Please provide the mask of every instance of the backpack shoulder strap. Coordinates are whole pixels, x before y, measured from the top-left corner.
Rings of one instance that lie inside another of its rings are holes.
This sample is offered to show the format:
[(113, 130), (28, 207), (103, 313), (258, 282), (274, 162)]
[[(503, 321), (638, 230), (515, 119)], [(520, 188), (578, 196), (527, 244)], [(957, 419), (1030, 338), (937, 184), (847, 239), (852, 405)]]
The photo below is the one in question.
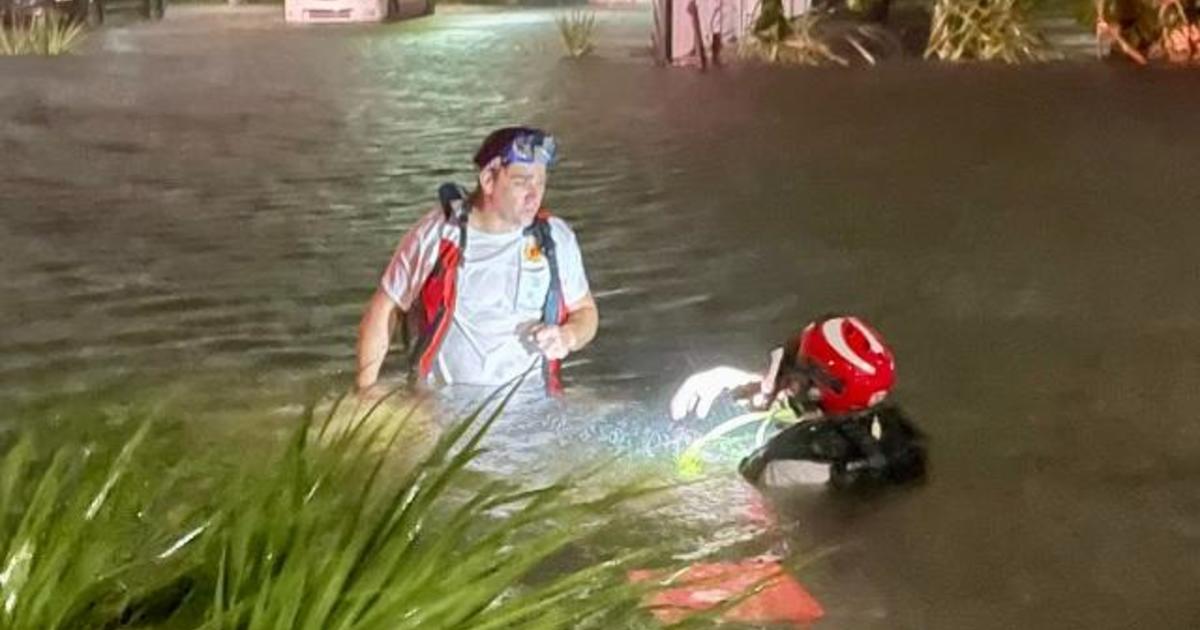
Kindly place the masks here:
[(561, 314), (559, 311), (561, 294), (561, 289), (559, 267), (557, 262), (556, 249), (549, 220), (551, 216), (546, 210), (540, 210), (532, 223), (526, 229), (526, 233), (533, 235), (539, 248), (546, 257), (551, 277), (551, 290), (547, 297), (543, 320), (547, 323), (557, 323)]
[[(526, 228), (525, 233), (533, 236), (538, 247), (546, 258), (550, 276), (550, 284), (542, 309), (542, 323), (549, 325), (559, 325), (566, 319), (566, 306), (564, 302), (556, 253), (556, 249), (549, 220), (550, 214), (544, 210), (540, 210), (531, 225)], [(547, 390), (553, 397), (562, 393), (562, 384), (560, 376), (561, 360), (548, 360), (543, 363), (543, 374)]]
[(447, 182), (438, 187), (437, 193), (439, 202), (445, 219), (456, 223), (465, 222), (470, 210), (470, 205), (468, 201), (469, 194), (463, 187), (453, 182)]
[[(465, 253), (467, 242), (467, 231), (469, 215), (471, 208), (469, 200), (469, 195), (465, 188), (453, 182), (447, 182), (438, 187), (438, 197), (443, 216), (447, 223), (458, 226), (459, 232), (459, 249)], [(465, 260), (465, 256), (460, 256), (458, 260), (460, 267)]]

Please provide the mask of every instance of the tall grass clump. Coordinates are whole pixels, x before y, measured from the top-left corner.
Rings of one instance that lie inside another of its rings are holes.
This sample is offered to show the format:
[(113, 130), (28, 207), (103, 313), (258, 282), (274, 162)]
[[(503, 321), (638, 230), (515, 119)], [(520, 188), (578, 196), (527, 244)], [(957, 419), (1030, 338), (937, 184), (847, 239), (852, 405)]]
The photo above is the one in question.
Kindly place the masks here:
[(8, 56), (31, 55), (56, 56), (71, 53), (81, 45), (85, 37), (85, 23), (53, 10), (48, 10), (32, 16), (27, 19), (14, 19), (11, 26), (0, 26), (0, 55)]
[(173, 583), (182, 567), (170, 564), (188, 541), (179, 541), (160, 547), (143, 537), (131, 534), (140, 512), (159, 497), (153, 490), (147, 490), (136, 477), (135, 457), (145, 439), (149, 425), (144, 425), (114, 453), (105, 454), (96, 446), (64, 446), (47, 455), (40, 454), (32, 437), (24, 436), (0, 459), (0, 629), (13, 630), (103, 627), (131, 614), (133, 601), (148, 597), (159, 585)]
[(626, 489), (595, 500), (575, 500), (568, 480), (532, 489), (494, 480), (472, 488), (465, 474), (468, 464), (481, 453), (481, 439), (503, 409), (503, 404), (484, 418), (482, 408), (446, 431), (419, 464), (398, 471), (389, 468), (388, 458), (370, 455), (379, 432), (361, 423), (322, 448), (309, 439), (309, 431), (299, 431), (270, 476), (249, 485), (218, 517), (217, 533), (210, 540), (205, 563), (216, 571), (204, 628), (389, 629), (471, 628), (476, 629), (609, 627), (615, 616), (632, 616), (638, 594), (624, 582), (623, 569), (630, 558), (616, 559), (535, 584), (525, 581), (528, 575), (567, 547), (597, 530), (611, 509), (639, 492)]
[(924, 57), (950, 61), (1001, 61), (1009, 63), (1043, 61), (1053, 58), (1053, 53), (1044, 39), (1036, 30), (1027, 15), (1023, 0), (935, 0), (931, 30)]
[[(481, 630), (631, 627), (647, 621), (640, 602), (650, 586), (629, 584), (625, 572), (658, 551), (600, 552), (589, 538), (613, 525), (620, 506), (657, 490), (636, 484), (585, 496), (578, 476), (538, 485), (485, 477), (467, 468), (483, 451), (483, 437), (503, 411), (506, 400), (481, 408), (434, 437), (417, 457), (396, 457), (411, 439), (412, 414), (393, 423), (371, 422), (374, 410), (347, 426), (334, 426), (337, 407), (320, 423), (310, 407), (289, 439), (269, 457), (253, 457), (235, 472), (210, 472), (204, 496), (193, 496), (172, 529), (143, 519), (174, 486), (167, 478), (193, 477), (196, 470), (164, 475), (145, 465), (148, 427), (143, 427), (110, 457), (69, 446), (39, 458), (30, 439), (21, 439), (3, 456), (0, 471), (0, 630), (151, 626), (179, 629)], [(188, 461), (205, 459), (197, 452)]]
[(555, 19), (565, 50), (570, 57), (579, 58), (590, 54), (594, 49), (594, 37), (596, 22), (595, 12), (581, 10), (574, 10), (558, 15)]
[[(842, 66), (850, 66), (850, 60), (834, 51), (829, 42), (820, 33), (823, 17), (820, 13), (813, 12), (804, 14), (786, 22), (786, 28), (778, 27), (752, 32), (740, 45), (738, 50), (740, 57), (774, 64), (816, 66), (835, 64)], [(874, 60), (866, 54), (863, 59), (873, 64)], [(852, 44), (859, 53), (863, 52), (862, 47)]]
[(765, 0), (746, 38), (739, 43), (738, 54), (743, 58), (774, 64), (816, 66), (833, 64), (845, 66), (851, 65), (851, 59), (834, 51), (833, 44), (843, 44), (864, 62), (873, 65), (877, 62), (860, 39), (872, 40), (875, 36), (865, 24), (851, 31), (830, 37), (824, 30), (826, 15), (819, 10), (809, 11), (790, 19), (784, 13), (782, 0)]
[(1145, 64), (1154, 59), (1175, 64), (1200, 64), (1200, 3), (1195, 0), (1094, 0), (1088, 18), (1095, 23), (1098, 48), (1117, 51), (1139, 64)]

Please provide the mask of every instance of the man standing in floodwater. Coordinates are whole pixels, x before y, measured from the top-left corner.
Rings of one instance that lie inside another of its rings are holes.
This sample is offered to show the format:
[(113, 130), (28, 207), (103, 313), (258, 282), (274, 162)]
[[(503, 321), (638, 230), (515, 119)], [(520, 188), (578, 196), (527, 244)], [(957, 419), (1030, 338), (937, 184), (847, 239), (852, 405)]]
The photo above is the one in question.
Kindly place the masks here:
[(598, 328), (598, 311), (590, 290), (575, 234), (563, 220), (549, 215), (541, 206), (547, 180), (547, 170), (555, 158), (555, 139), (540, 129), (508, 126), (488, 135), (473, 158), (478, 171), (476, 189), (467, 195), (454, 186), (443, 186), (439, 193), (441, 205), (424, 216), (404, 235), (361, 319), (357, 347), (357, 386), (361, 392), (376, 383), (397, 323), (404, 320), (412, 373), (418, 382), (434, 385), (458, 384), (500, 386), (527, 372), (551, 394), (560, 392), (559, 366), (562, 359), (590, 343)]

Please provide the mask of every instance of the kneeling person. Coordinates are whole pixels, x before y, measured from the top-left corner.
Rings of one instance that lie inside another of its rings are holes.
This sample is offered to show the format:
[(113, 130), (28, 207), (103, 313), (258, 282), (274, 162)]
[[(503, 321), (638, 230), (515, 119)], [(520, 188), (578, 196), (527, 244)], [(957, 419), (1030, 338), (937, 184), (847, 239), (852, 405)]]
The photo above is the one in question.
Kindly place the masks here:
[(774, 404), (790, 405), (798, 420), (743, 460), (738, 469), (749, 482), (768, 489), (827, 482), (839, 488), (917, 481), (924, 478), (926, 470), (925, 437), (899, 407), (885, 401), (895, 382), (894, 355), (878, 333), (855, 316), (825, 317), (807, 325), (800, 333), (772, 353), (772, 362), (764, 376), (729, 368), (718, 368), (690, 377), (671, 400), (672, 416), (678, 419), (692, 412), (704, 417), (717, 396), (727, 389), (750, 406), (762, 409)]

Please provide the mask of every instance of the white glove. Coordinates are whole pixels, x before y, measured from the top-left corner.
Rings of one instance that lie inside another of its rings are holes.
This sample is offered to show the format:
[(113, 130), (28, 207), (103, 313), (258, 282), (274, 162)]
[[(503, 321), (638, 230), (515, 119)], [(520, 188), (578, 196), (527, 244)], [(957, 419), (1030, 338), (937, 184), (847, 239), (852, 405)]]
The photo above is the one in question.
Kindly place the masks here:
[(694, 411), (697, 418), (703, 419), (708, 415), (715, 400), (723, 391), (762, 381), (762, 375), (730, 367), (722, 366), (692, 375), (681, 385), (672, 398), (670, 405), (671, 418), (678, 421)]

